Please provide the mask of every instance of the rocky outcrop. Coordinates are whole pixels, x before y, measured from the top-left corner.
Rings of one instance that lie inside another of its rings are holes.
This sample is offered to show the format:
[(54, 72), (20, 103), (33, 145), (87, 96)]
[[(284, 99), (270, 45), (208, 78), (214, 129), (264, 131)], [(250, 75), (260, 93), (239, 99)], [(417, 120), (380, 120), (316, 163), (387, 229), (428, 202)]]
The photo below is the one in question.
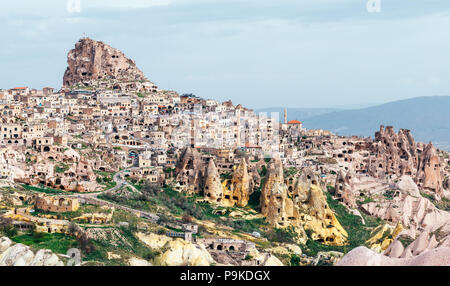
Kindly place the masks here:
[(220, 204), (223, 198), (223, 187), (221, 181), (220, 176), (216, 167), (213, 159), (210, 159), (208, 165), (206, 172), (206, 177), (204, 187), (204, 195), (207, 200), (214, 203), (218, 203)]
[(396, 186), (399, 190), (400, 191), (405, 194), (408, 195), (415, 197), (420, 197), (421, 195), (418, 187), (410, 176), (402, 176), (398, 182), (397, 182)]
[(166, 236), (158, 235), (154, 233), (151, 233), (147, 234), (139, 232), (140, 233), (136, 233), (136, 236), (143, 242), (151, 248), (158, 249), (163, 247), (169, 242), (173, 239)]
[(49, 250), (43, 249), (40, 250), (35, 254), (31, 251), (29, 247), (22, 244), (13, 244), (9, 238), (3, 237), (0, 240), (0, 266), (64, 266), (64, 264), (57, 255), (53, 253)]
[(209, 266), (216, 263), (203, 244), (195, 244), (191, 242), (180, 239), (174, 239), (152, 233), (148, 234), (141, 233), (137, 233), (137, 236), (140, 240), (153, 249), (162, 251), (164, 252), (155, 259), (155, 263), (164, 266)]
[(269, 165), (264, 184), (261, 193), (261, 206), (262, 214), (266, 216), (267, 220), (273, 227), (282, 228), (293, 227), (301, 237), (301, 241), (305, 241), (306, 237), (305, 230), (310, 231), (311, 238), (325, 244), (334, 245), (345, 245), (348, 235), (343, 228), (328, 205), (318, 179), (311, 170), (307, 169), (302, 170), (302, 174), (298, 177), (294, 189), (290, 192), (283, 180), (283, 171), (280, 159), (273, 159)]
[(262, 214), (267, 217), (268, 222), (274, 227), (283, 228), (291, 226), (295, 228), (299, 227), (298, 222), (299, 217), (298, 212), (294, 207), (294, 203), (288, 196), (288, 189), (284, 182), (283, 173), (283, 169), (281, 161), (279, 158), (273, 158), (269, 164), (265, 180), (261, 190), (260, 205)]
[[(325, 244), (334, 245), (343, 245), (346, 243), (348, 235), (337, 219), (335, 215), (328, 205), (325, 195), (319, 183), (319, 179), (309, 170), (304, 170), (299, 179), (294, 195), (294, 202), (299, 210), (304, 229), (311, 231), (311, 238)], [(306, 200), (302, 199), (306, 196)]]
[(248, 204), (250, 193), (250, 177), (248, 173), (248, 169), (246, 161), (244, 157), (241, 162), (234, 172), (231, 181), (231, 187), (230, 189), (233, 194), (233, 199), (236, 198), (235, 203), (237, 206), (244, 207)]
[[(261, 189), (260, 203), (261, 209), (261, 213), (265, 216), (269, 216), (269, 208), (270, 208), (269, 204), (272, 192), (275, 187), (275, 184), (277, 184), (276, 188), (283, 184), (283, 168), (281, 160), (277, 158), (273, 158), (270, 162), (267, 168), (267, 172), (265, 178), (264, 183)], [(275, 192), (280, 192), (279, 190), (275, 190)]]
[(143, 259), (138, 258), (134, 257), (133, 257), (128, 260), (128, 264), (131, 266), (144, 267), (151, 266), (153, 265), (149, 262)]
[(190, 242), (185, 241), (180, 239), (176, 239), (168, 243), (166, 246), (169, 249), (165, 252), (158, 258), (161, 265), (174, 266), (209, 266), (216, 263), (214, 260), (206, 249), (204, 245), (196, 245)]
[(426, 228), (427, 226), (440, 225), (450, 220), (450, 213), (437, 209), (435, 205), (429, 200), (421, 196), (417, 196), (417, 190), (410, 180), (408, 183), (406, 178), (403, 178), (401, 182), (397, 186), (399, 189), (396, 196), (389, 200), (381, 200), (365, 204), (360, 207), (370, 215), (375, 216), (394, 223), (400, 222), (404, 226), (411, 229), (418, 230)]
[(425, 190), (435, 194), (440, 197), (443, 193), (443, 179), (442, 168), (439, 157), (434, 147), (430, 141), (423, 151), (417, 168), (417, 172), (416, 181), (419, 187)]
[(445, 247), (439, 248), (428, 251), (418, 256), (407, 258), (393, 258), (378, 253), (363, 246), (361, 246), (352, 250), (343, 257), (336, 265), (339, 266), (450, 266), (450, 247)]
[(343, 171), (339, 171), (339, 172), (336, 179), (335, 186), (334, 196), (335, 196), (337, 200), (342, 202), (348, 206), (353, 209), (357, 207), (356, 200), (353, 192), (353, 188), (354, 186), (352, 180), (352, 176), (350, 171), (345, 175)]
[(382, 252), (386, 250), (396, 238), (404, 228), (399, 222), (396, 227), (393, 227), (388, 224), (381, 225), (374, 229), (371, 233), (371, 238), (365, 243), (373, 250), (378, 252)]
[(407, 258), (419, 255), (427, 251), (437, 248), (450, 247), (450, 220), (445, 223), (440, 225), (436, 225), (428, 227), (421, 232), (418, 233), (410, 230), (404, 230), (384, 253), (387, 256), (398, 258)]
[(212, 158), (210, 160), (205, 172), (205, 180), (203, 189), (205, 198), (210, 202), (219, 204), (224, 206), (231, 207), (236, 205), (244, 208), (248, 203), (250, 193), (251, 179), (248, 172), (246, 160), (242, 158), (242, 161), (234, 171), (231, 179), (226, 179), (222, 182), (218, 171)]
[(75, 48), (68, 53), (68, 66), (64, 75), (63, 86), (73, 86), (77, 84), (89, 85), (95, 81), (111, 81), (117, 83), (148, 82), (143, 72), (138, 69), (134, 61), (126, 57), (121, 51), (117, 50), (102, 42), (96, 41), (89, 38), (83, 38), (76, 43)]
[(396, 134), (392, 126), (385, 127), (381, 126), (379, 131), (375, 133), (375, 141), (370, 148), (372, 154), (366, 161), (367, 164), (366, 169), (371, 176), (381, 179), (392, 179), (407, 175), (413, 177), (419, 188), (436, 195), (438, 199), (443, 195), (444, 187), (443, 164), (442, 164), (435, 148), (431, 143), (424, 147), (424, 144), (415, 142), (409, 130), (402, 129)]
[(190, 193), (198, 193), (203, 185), (203, 176), (205, 167), (200, 155), (196, 149), (188, 147), (181, 156), (176, 168), (176, 181), (179, 185), (181, 189)]
[(249, 250), (249, 254), (253, 259), (253, 260), (257, 261), (257, 265), (264, 266), (283, 266), (283, 264), (276, 256), (269, 253), (265, 253), (259, 252), (256, 248), (252, 248)]
[(418, 155), (417, 146), (409, 130), (402, 129), (396, 134), (392, 126), (388, 126), (385, 130), (384, 126), (380, 126), (380, 131), (375, 133), (375, 141), (370, 149), (374, 155), (369, 159), (367, 168), (370, 175), (375, 177), (384, 179), (386, 176), (393, 175), (401, 176), (402, 175), (415, 175), (417, 169)]

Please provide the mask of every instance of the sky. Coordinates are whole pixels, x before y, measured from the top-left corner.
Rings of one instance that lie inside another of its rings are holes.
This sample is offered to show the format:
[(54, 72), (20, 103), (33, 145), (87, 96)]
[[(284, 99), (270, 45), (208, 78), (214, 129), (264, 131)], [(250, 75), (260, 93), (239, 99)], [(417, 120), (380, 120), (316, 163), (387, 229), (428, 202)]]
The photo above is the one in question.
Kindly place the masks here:
[[(343, 108), (360, 107), (420, 96), (450, 95), (450, 0), (379, 0), (381, 10), (374, 12), (366, 7), (369, 0), (130, 0), (2, 0), (0, 4), (0, 88), (23, 86), (38, 88), (49, 86), (60, 88), (67, 63), (67, 53), (83, 35), (106, 43), (120, 50), (133, 59), (150, 80), (162, 88), (222, 101), (229, 100), (251, 108), (278, 107), (332, 107)], [(79, 1), (80, 6), (67, 4)]]

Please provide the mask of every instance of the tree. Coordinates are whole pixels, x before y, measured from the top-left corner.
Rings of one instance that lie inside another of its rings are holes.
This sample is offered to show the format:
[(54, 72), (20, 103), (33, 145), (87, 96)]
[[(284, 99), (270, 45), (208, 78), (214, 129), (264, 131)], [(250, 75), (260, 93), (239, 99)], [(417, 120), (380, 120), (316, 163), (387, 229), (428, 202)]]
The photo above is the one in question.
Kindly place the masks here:
[(68, 227), (68, 233), (71, 235), (76, 235), (78, 228), (78, 226), (73, 222), (71, 222)]
[(160, 187), (156, 184), (148, 182), (150, 181), (145, 181), (141, 189), (142, 193), (147, 194), (151, 196), (155, 196), (160, 190)]
[(94, 245), (85, 232), (82, 232), (77, 238), (77, 240), (79, 244), (81, 249), (84, 253), (88, 254), (96, 250)]
[(188, 215), (183, 215), (182, 220), (183, 222), (188, 223), (192, 223), (192, 217)]
[(3, 232), (6, 236), (11, 237), (17, 235), (17, 230), (12, 223), (12, 220), (8, 218), (0, 217), (0, 232)]

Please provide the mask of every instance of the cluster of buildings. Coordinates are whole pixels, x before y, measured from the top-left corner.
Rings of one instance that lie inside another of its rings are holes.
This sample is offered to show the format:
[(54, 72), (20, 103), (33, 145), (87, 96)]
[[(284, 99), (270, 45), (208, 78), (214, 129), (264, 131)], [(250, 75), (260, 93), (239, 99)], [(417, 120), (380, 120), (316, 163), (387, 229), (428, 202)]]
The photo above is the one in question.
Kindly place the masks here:
[(116, 173), (119, 169), (131, 168), (128, 176), (149, 180), (155, 183), (164, 183), (170, 173), (163, 171), (175, 167), (182, 151), (187, 147), (224, 154), (229, 157), (222, 165), (230, 164), (236, 150), (245, 152), (256, 158), (270, 157), (277, 153), (286, 163), (299, 164), (298, 138), (307, 132), (300, 121), (278, 122), (278, 114), (258, 114), (239, 105), (235, 106), (230, 102), (220, 103), (216, 101), (201, 99), (191, 95), (180, 95), (174, 92), (155, 90), (152, 85), (151, 89), (118, 91), (113, 89), (77, 89), (63, 88), (57, 91), (49, 87), (39, 90), (23, 87), (0, 91), (0, 176), (4, 180), (32, 185), (39, 185), (73, 192), (89, 192), (102, 190), (100, 172)]

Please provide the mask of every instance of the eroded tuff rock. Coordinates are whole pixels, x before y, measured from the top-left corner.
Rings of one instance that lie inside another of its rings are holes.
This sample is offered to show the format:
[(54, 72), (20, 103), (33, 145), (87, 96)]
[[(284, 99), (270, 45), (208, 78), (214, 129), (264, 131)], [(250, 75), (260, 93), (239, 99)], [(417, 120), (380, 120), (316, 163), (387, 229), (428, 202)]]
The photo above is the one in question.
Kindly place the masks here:
[(72, 86), (78, 84), (87, 84), (93, 81), (103, 81), (112, 80), (118, 82), (148, 81), (143, 72), (138, 69), (134, 61), (126, 57), (124, 53), (107, 45), (102, 42), (96, 41), (89, 38), (83, 38), (76, 43), (75, 48), (68, 53), (68, 66), (64, 76), (63, 82), (64, 86)]
[(423, 197), (418, 194), (417, 186), (405, 175), (397, 185), (398, 191), (394, 197), (390, 200), (382, 200), (365, 204), (361, 206), (364, 211), (373, 216), (379, 217), (385, 220), (395, 223), (401, 222), (406, 227), (415, 230), (420, 230), (432, 225), (441, 225), (450, 220), (450, 213), (442, 210), (437, 209), (435, 205), (429, 200)]
[(352, 250), (343, 257), (336, 265), (339, 266), (450, 266), (450, 247), (442, 247), (425, 252), (418, 256), (407, 258), (393, 258), (378, 253), (363, 246), (361, 246)]
[(339, 201), (341, 201), (351, 208), (353, 209), (357, 207), (355, 196), (353, 192), (354, 184), (353, 186), (352, 175), (350, 171), (345, 175), (343, 171), (341, 170), (338, 174), (336, 179), (335, 186), (335, 192), (334, 194)]
[(444, 183), (443, 168), (436, 150), (431, 143), (424, 147), (424, 144), (415, 142), (409, 130), (401, 129), (396, 134), (392, 126), (385, 127), (381, 126), (379, 131), (375, 133), (375, 142), (371, 145), (370, 150), (373, 154), (368, 159), (366, 168), (369, 175), (379, 179), (398, 178), (404, 175), (408, 175), (412, 177), (419, 186), (419, 188), (433, 194), (437, 195), (438, 199), (442, 196), (444, 190), (443, 187)]
[(345, 244), (348, 236), (347, 232), (343, 229), (333, 212), (328, 205), (324, 194), (319, 183), (318, 177), (310, 170), (304, 169), (298, 178), (294, 189), (290, 192), (284, 182), (283, 173), (280, 160), (274, 157), (269, 165), (264, 184), (261, 191), (261, 208), (262, 214), (266, 216), (269, 223), (274, 227), (280, 228), (293, 227), (301, 237), (300, 242), (306, 242), (306, 236), (305, 230), (309, 230), (311, 234), (312, 239), (331, 245), (341, 245)]
[[(313, 174), (312, 171), (306, 169), (302, 173), (298, 181), (297, 187), (294, 191), (294, 202), (299, 208), (304, 229), (311, 231), (311, 238), (327, 244), (336, 245), (342, 245), (346, 243), (348, 235), (337, 219), (333, 212), (329, 207), (324, 193), (321, 186), (320, 186), (318, 177)], [(302, 200), (301, 198), (306, 196), (301, 194), (306, 194), (307, 200)]]
[(219, 173), (216, 167), (213, 159), (210, 159), (208, 165), (206, 172), (206, 176), (204, 188), (204, 195), (207, 200), (214, 203), (221, 203), (223, 198), (223, 188), (220, 177)]
[(403, 230), (403, 227), (401, 223), (399, 223), (394, 227), (388, 224), (381, 225), (374, 229), (371, 233), (371, 238), (365, 244), (369, 245), (372, 250), (379, 252), (385, 251)]
[(14, 244), (9, 238), (3, 237), (0, 240), (0, 266), (64, 266), (64, 264), (57, 255), (53, 253), (49, 250), (43, 249), (40, 250), (35, 254), (31, 251), (29, 247), (22, 244)]
[(243, 158), (238, 166), (234, 172), (231, 180), (230, 191), (230, 196), (234, 205), (235, 204), (241, 207), (245, 207), (248, 203), (250, 194), (250, 190), (251, 180), (248, 172), (247, 161)]
[(407, 258), (419, 255), (435, 248), (450, 247), (450, 220), (443, 223), (430, 226), (419, 232), (412, 229), (402, 231), (396, 239), (384, 253), (386, 255), (390, 257), (401, 258)]
[(423, 151), (418, 164), (416, 180), (418, 186), (439, 196), (442, 196), (443, 192), (443, 175), (441, 171), (442, 167), (435, 148), (430, 141)]
[(402, 129), (396, 134), (392, 126), (387, 126), (386, 129), (382, 126), (380, 126), (380, 131), (375, 133), (375, 141), (371, 147), (371, 150), (375, 155), (370, 158), (367, 168), (369, 174), (377, 178), (384, 178), (389, 175), (395, 175), (399, 176), (404, 175), (410, 175), (414, 176), (416, 174), (418, 158), (417, 145), (412, 136), (409, 130)]
[(152, 233), (148, 234), (141, 233), (137, 233), (137, 237), (148, 246), (155, 250), (159, 250), (163, 252), (154, 260), (158, 265), (169, 266), (209, 266), (217, 262), (212, 257), (203, 244), (197, 244), (177, 238), (177, 239), (170, 238), (165, 236)]
[(181, 188), (189, 193), (198, 193), (200, 190), (200, 186), (202, 186), (203, 177), (205, 166), (199, 153), (196, 149), (189, 147), (184, 150), (176, 168), (176, 181), (180, 186)]
[(196, 245), (190, 242), (185, 241), (181, 239), (177, 239), (169, 242), (166, 246), (169, 249), (165, 252), (158, 258), (161, 265), (174, 266), (209, 266), (216, 263), (210, 254), (206, 249), (204, 245)]
[(209, 201), (215, 203), (225, 206), (231, 207), (236, 205), (244, 208), (248, 203), (251, 190), (251, 186), (255, 184), (249, 174), (246, 160), (243, 158), (240, 163), (234, 171), (231, 179), (226, 179), (222, 182), (219, 173), (213, 160), (211, 158), (205, 172), (205, 180), (203, 189), (205, 198)]

